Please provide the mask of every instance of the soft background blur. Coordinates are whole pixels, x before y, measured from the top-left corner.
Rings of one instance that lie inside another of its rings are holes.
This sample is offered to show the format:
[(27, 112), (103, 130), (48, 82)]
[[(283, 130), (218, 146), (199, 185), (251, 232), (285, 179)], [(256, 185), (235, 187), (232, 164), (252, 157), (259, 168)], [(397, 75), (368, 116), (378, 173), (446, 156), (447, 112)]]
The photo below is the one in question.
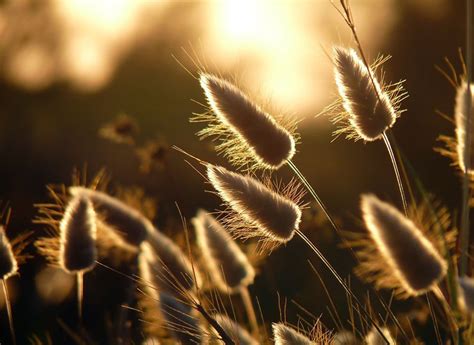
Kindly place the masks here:
[[(183, 156), (166, 147), (174, 144), (205, 160), (226, 165), (214, 152), (209, 142), (200, 142), (194, 134), (203, 126), (189, 123), (190, 114), (202, 111), (204, 99), (198, 83), (181, 64), (194, 73), (198, 70), (192, 60), (239, 82), (249, 92), (273, 107), (301, 119), (299, 130), (303, 139), (294, 160), (346, 229), (360, 229), (358, 203), (360, 193), (371, 192), (398, 204), (399, 199), (391, 166), (382, 143), (352, 143), (341, 138), (331, 143), (334, 128), (325, 116), (314, 118), (337, 97), (328, 54), (334, 44), (353, 45), (348, 28), (327, 0), (262, 1), (246, 0), (196, 1), (94, 0), (17, 0), (1, 2), (0, 11), (0, 199), (13, 207), (13, 217), (7, 231), (10, 237), (27, 229), (39, 234), (43, 229), (31, 223), (35, 213), (34, 203), (48, 201), (45, 185), (49, 183), (70, 183), (73, 168), (85, 166), (91, 175), (104, 166), (112, 177), (111, 191), (118, 186), (140, 186), (158, 202), (158, 215), (154, 221), (168, 233), (172, 232), (166, 225), (180, 223), (175, 201), (189, 220), (200, 206), (211, 210), (218, 207), (220, 200), (203, 190), (208, 189), (201, 177), (186, 164)], [(434, 66), (439, 65), (446, 71), (445, 56), (461, 71), (457, 50), (464, 45), (464, 3), (460, 0), (354, 0), (352, 6), (361, 41), (371, 61), (381, 54), (394, 56), (384, 67), (388, 81), (406, 80), (405, 86), (410, 96), (402, 105), (408, 110), (397, 122), (394, 132), (400, 146), (429, 190), (455, 210), (460, 204), (459, 182), (448, 161), (433, 151), (438, 134), (452, 134), (452, 125), (436, 114), (436, 110), (451, 114), (454, 90)], [(260, 300), (267, 322), (279, 320), (277, 293), (301, 304), (332, 327), (326, 308), (328, 301), (317, 278), (305, 261), (310, 258), (320, 270), (334, 297), (342, 315), (348, 315), (343, 292), (301, 242), (296, 239), (285, 248), (279, 249), (262, 263), (259, 276), (251, 290)], [(73, 342), (57, 321), (62, 320), (75, 331), (75, 297), (70, 291), (72, 283), (59, 272), (43, 271), (46, 263), (36, 258), (20, 269), (21, 276), (11, 280), (14, 297), (14, 315), (20, 344), (33, 334), (44, 336), (48, 332), (59, 345)], [(85, 326), (99, 343), (108, 343), (105, 318), (117, 313), (120, 296), (120, 277), (97, 267), (86, 284)], [(140, 167), (141, 161), (131, 145), (117, 144), (98, 135), (99, 129), (123, 113), (133, 117), (140, 129), (134, 146), (140, 148), (155, 142), (165, 149), (156, 158), (161, 161), (145, 172)], [(316, 241), (344, 276), (348, 274), (353, 264), (346, 252), (336, 248), (338, 241), (328, 229), (308, 225), (308, 235)], [(289, 302), (288, 319), (294, 323), (303, 312)], [(4, 309), (0, 315), (2, 339), (8, 333)], [(52, 291), (38, 291), (37, 286), (52, 286), (56, 280), (60, 287)], [(290, 174), (284, 167), (277, 175), (287, 180)], [(117, 298), (104, 307), (104, 296)], [(425, 335), (429, 344), (430, 330)]]

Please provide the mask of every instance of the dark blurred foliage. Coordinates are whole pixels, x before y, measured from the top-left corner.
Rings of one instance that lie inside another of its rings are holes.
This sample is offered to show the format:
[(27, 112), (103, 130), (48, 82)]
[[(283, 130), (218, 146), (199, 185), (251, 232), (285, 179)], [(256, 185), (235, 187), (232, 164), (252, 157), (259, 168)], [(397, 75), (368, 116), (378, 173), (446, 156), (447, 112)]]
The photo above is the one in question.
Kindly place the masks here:
[[(176, 202), (187, 219), (192, 218), (198, 208), (217, 209), (220, 202), (214, 195), (204, 192), (210, 188), (184, 160), (184, 156), (168, 147), (174, 144), (207, 161), (227, 165), (225, 161), (217, 156), (208, 142), (199, 142), (194, 134), (202, 126), (188, 123), (190, 115), (203, 109), (189, 100), (204, 100), (198, 83), (185, 72), (173, 58), (188, 41), (196, 42), (201, 35), (183, 19), (179, 28), (170, 21), (160, 21), (159, 32), (169, 32), (167, 36), (149, 35), (145, 41), (140, 41), (120, 63), (111, 81), (103, 88), (94, 92), (80, 92), (65, 82), (56, 82), (44, 90), (28, 91), (12, 85), (4, 79), (0, 80), (0, 198), (11, 206), (13, 211), (7, 234), (12, 237), (24, 230), (33, 230), (38, 235), (43, 233), (42, 227), (32, 224), (36, 211), (33, 204), (48, 201), (46, 185), (50, 183), (70, 183), (73, 168), (86, 166), (90, 176), (104, 166), (111, 177), (111, 192), (119, 186), (140, 186), (158, 202), (158, 213), (153, 223), (171, 236), (182, 236)], [(397, 21), (378, 50), (394, 56), (386, 67), (387, 80), (406, 79), (405, 86), (410, 96), (403, 104), (407, 111), (398, 121), (393, 131), (400, 147), (426, 188), (442, 200), (454, 211), (460, 207), (460, 186), (459, 179), (449, 161), (433, 151), (438, 135), (453, 133), (452, 124), (435, 114), (435, 109), (450, 115), (453, 104), (454, 89), (436, 69), (435, 65), (444, 66), (445, 56), (461, 71), (458, 56), (458, 48), (464, 45), (464, 1), (449, 1), (441, 15), (431, 17), (409, 0), (402, 0), (395, 5)], [(326, 125), (327, 118), (306, 116), (301, 124), (302, 143), (294, 160), (346, 230), (361, 230), (358, 207), (360, 193), (371, 192), (398, 205), (399, 198), (391, 166), (382, 143), (353, 143), (340, 138), (331, 144), (331, 127)], [(279, 320), (278, 295), (288, 300), (287, 320), (295, 322), (298, 315), (311, 319), (290, 300), (295, 300), (316, 316), (324, 314), (323, 321), (330, 327), (334, 326), (326, 308), (328, 300), (317, 277), (306, 262), (311, 260), (322, 276), (342, 317), (346, 319), (348, 307), (343, 291), (300, 240), (296, 239), (263, 260), (255, 283), (250, 290), (259, 299), (265, 319), (270, 322)], [(41, 301), (34, 288), (34, 275), (46, 264), (40, 257), (36, 257), (20, 268), (20, 277), (15, 278), (17, 287), (14, 314), (19, 343), (24, 344), (32, 334), (51, 334), (56, 345), (73, 343), (72, 339), (59, 324), (59, 319), (76, 332), (78, 328), (74, 295), (59, 305), (48, 306)], [(84, 327), (99, 344), (111, 343), (107, 330), (107, 323), (116, 320), (127, 295), (127, 279), (102, 267), (98, 267), (85, 278), (85, 303)], [(338, 248), (339, 240), (327, 226), (317, 226), (305, 225), (305, 231), (318, 245), (343, 276), (348, 276), (354, 263), (347, 251)], [(99, 129), (113, 121), (121, 113), (126, 113), (137, 122), (136, 146), (110, 141), (98, 135)], [(150, 140), (166, 144), (167, 152), (155, 153), (160, 165), (140, 170), (143, 157), (136, 154), (136, 147), (145, 147)], [(192, 17), (199, 6), (197, 2), (180, 2), (167, 10), (163, 17)], [(0, 315), (0, 333), (5, 340), (9, 331), (3, 310)], [(137, 327), (135, 333), (139, 340), (138, 313), (127, 311)], [(395, 310), (407, 310), (414, 304), (401, 302), (394, 305)], [(432, 330), (427, 325), (424, 336), (428, 344), (433, 342)], [(364, 288), (353, 277), (352, 282), (360, 296), (364, 294)], [(286, 167), (277, 174), (287, 181), (291, 175)], [(374, 302), (374, 309), (384, 310)]]

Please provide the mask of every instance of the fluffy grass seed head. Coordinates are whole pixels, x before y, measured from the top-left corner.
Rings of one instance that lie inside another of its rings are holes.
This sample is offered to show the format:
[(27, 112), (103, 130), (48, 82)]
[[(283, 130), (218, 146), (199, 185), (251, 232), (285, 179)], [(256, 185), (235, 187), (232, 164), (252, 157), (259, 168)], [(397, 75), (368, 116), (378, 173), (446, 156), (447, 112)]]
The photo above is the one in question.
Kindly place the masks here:
[(460, 277), (459, 279), (460, 295), (459, 300), (460, 304), (465, 311), (469, 313), (474, 313), (474, 279), (470, 277)]
[(257, 345), (259, 344), (244, 328), (234, 321), (225, 315), (221, 314), (214, 314), (213, 317), (236, 344), (243, 345)]
[(66, 207), (63, 217), (59, 225), (60, 233), (60, 255), (59, 262), (61, 267), (66, 271), (70, 273), (84, 272), (90, 270), (94, 267), (97, 258), (96, 239), (96, 215), (91, 202), (86, 195), (78, 195), (77, 197), (73, 197)]
[(18, 269), (18, 264), (12, 249), (12, 247), (7, 237), (6, 236), (4, 227), (0, 225), (0, 280), (6, 280), (11, 276), (17, 273)]
[(302, 212), (300, 202), (304, 194), (297, 184), (291, 183), (284, 187), (281, 194), (276, 192), (268, 186), (248, 175), (247, 176), (232, 172), (222, 167), (207, 164), (207, 177), (221, 198), (229, 207), (232, 212), (225, 223), (235, 237), (245, 238), (258, 237), (262, 240), (265, 246), (273, 246), (287, 242), (292, 239), (300, 224)]
[(196, 239), (203, 256), (203, 262), (210, 274), (212, 282), (221, 290), (225, 292), (237, 292), (242, 288), (244, 288), (253, 283), (255, 275), (255, 271), (248, 259), (223, 226), (210, 214), (203, 210), (199, 210), (196, 217), (192, 221), (196, 231)]
[[(468, 172), (474, 174), (473, 164), (474, 166), (474, 149), (470, 147), (470, 163), (467, 167), (466, 146), (466, 137), (467, 133), (466, 126), (466, 115), (468, 111), (466, 103), (466, 98), (468, 91), (467, 82), (462, 82), (458, 87), (456, 92), (455, 109), (454, 115), (456, 127), (456, 143), (457, 161), (461, 170), (465, 173)], [(471, 106), (470, 113), (474, 115), (474, 98), (472, 93), (474, 84), (470, 84), (471, 96)]]
[(208, 113), (198, 115), (191, 121), (198, 122), (209, 122), (209, 126), (198, 133), (200, 137), (216, 136), (221, 140), (215, 149), (228, 158), (231, 163), (239, 167), (248, 166), (252, 168), (278, 169), (294, 156), (297, 137), (294, 133), (296, 125), (287, 119), (278, 120), (252, 101), (249, 97), (233, 84), (214, 75), (203, 73), (200, 76), (200, 83), (205, 93), (210, 109)]
[[(370, 68), (370, 75), (362, 59), (358, 55), (354, 49), (348, 49), (335, 46), (334, 51), (335, 78), (337, 87), (342, 100), (344, 111), (336, 116), (333, 121), (341, 125), (336, 134), (346, 133), (348, 139), (362, 139), (366, 141), (373, 141), (381, 138), (383, 133), (395, 123), (401, 112), (399, 108), (400, 103), (406, 96), (399, 82), (393, 85), (384, 85), (382, 81), (377, 80), (374, 72), (374, 68)], [(380, 59), (374, 63), (376, 68), (387, 59)]]
[(377, 251), (383, 261), (385, 269), (380, 270), (380, 264), (372, 273), (377, 286), (394, 288), (402, 296), (416, 296), (431, 290), (446, 274), (447, 266), (433, 244), (415, 224), (414, 222), (407, 218), (393, 206), (380, 200), (373, 195), (367, 194), (361, 197), (361, 207), (364, 221)]
[(384, 327), (381, 330), (386, 340), (382, 337), (378, 330), (374, 328), (372, 328), (366, 336), (365, 339), (365, 343), (368, 345), (387, 345), (387, 341), (388, 341), (388, 345), (395, 345), (397, 344), (395, 340), (392, 336), (388, 328)]
[(275, 345), (333, 345), (333, 337), (331, 332), (327, 331), (319, 320), (318, 320), (310, 332), (303, 332), (287, 325), (283, 323), (273, 323), (272, 326), (273, 334)]
[(93, 204), (94, 208), (101, 216), (106, 224), (115, 229), (124, 239), (124, 240), (133, 245), (138, 246), (146, 239), (148, 233), (154, 230), (151, 222), (138, 211), (130, 207), (121, 201), (103, 192), (79, 186), (69, 187), (69, 192), (74, 196), (83, 195), (88, 197)]

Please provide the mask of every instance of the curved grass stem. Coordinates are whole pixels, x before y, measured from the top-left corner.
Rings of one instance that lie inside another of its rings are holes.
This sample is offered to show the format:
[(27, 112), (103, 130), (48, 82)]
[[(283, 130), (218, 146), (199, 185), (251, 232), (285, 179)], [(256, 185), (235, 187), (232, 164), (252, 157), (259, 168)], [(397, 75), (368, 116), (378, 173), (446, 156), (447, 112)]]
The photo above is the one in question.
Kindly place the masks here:
[(14, 327), (12, 311), (11, 306), (11, 302), (9, 296), (6, 280), (2, 279), (2, 284), (5, 301), (9, 323), (10, 330), (12, 342), (13, 345), (16, 345), (16, 339)]
[(405, 215), (407, 218), (408, 216), (408, 207), (407, 203), (404, 189), (403, 184), (399, 170), (398, 165), (387, 133), (388, 130), (382, 134), (383, 139), (392, 163), (393, 168), (396, 178), (401, 198)]

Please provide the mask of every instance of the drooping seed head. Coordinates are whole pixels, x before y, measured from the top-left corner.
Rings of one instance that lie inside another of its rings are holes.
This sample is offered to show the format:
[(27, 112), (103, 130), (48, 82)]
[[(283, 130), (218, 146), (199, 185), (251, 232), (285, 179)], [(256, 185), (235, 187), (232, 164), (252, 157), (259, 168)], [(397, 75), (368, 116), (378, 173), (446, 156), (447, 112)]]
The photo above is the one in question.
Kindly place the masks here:
[(182, 345), (191, 345), (202, 344), (205, 338), (198, 318), (189, 305), (183, 303), (179, 300), (168, 294), (161, 292), (159, 298), (160, 309), (165, 319), (168, 329), (173, 337)]
[(218, 288), (225, 292), (235, 292), (253, 283), (255, 272), (247, 257), (220, 223), (211, 215), (203, 210), (199, 210), (197, 216), (192, 220), (197, 234), (197, 242), (203, 254), (203, 261), (209, 272), (212, 280)]
[(229, 171), (222, 167), (207, 165), (207, 175), (209, 180), (220, 196), (244, 221), (252, 226), (251, 230), (236, 236), (245, 237), (250, 237), (259, 236), (268, 238), (273, 241), (281, 243), (285, 243), (291, 239), (298, 228), (301, 220), (301, 210), (297, 203), (286, 197), (275, 192), (254, 178)]
[(342, 100), (344, 109), (347, 115), (351, 130), (357, 137), (367, 141), (373, 141), (379, 139), (386, 130), (394, 125), (396, 119), (399, 115), (397, 111), (399, 102), (404, 95), (397, 95), (400, 91), (400, 87), (394, 91), (394, 97), (391, 97), (380, 84), (372, 70), (368, 72), (367, 68), (362, 60), (353, 49), (347, 49), (337, 46), (334, 50), (335, 78), (338, 90)]
[(168, 237), (157, 229), (152, 232), (150, 232), (146, 242), (142, 244), (141, 248), (148, 247), (147, 251), (153, 253), (148, 257), (156, 256), (152, 263), (154, 271), (153, 272), (157, 279), (157, 285), (162, 289), (170, 293), (176, 294), (180, 290), (192, 290), (196, 284), (195, 277), (199, 285), (201, 280), (199, 273), (196, 269), (193, 270), (192, 264), (180, 248)]
[(10, 243), (5, 233), (4, 227), (0, 225), (0, 280), (5, 280), (16, 273), (18, 270), (18, 266), (17, 261), (15, 257)]
[(151, 222), (139, 212), (117, 199), (102, 192), (82, 187), (70, 187), (69, 191), (73, 196), (84, 195), (90, 199), (97, 213), (101, 215), (106, 223), (120, 233), (121, 236), (130, 244), (137, 246), (147, 237), (148, 232), (152, 231), (153, 227)]
[(291, 328), (282, 323), (272, 323), (272, 327), (275, 345), (316, 345), (311, 340), (302, 334)]
[(460, 304), (466, 312), (470, 313), (474, 313), (474, 279), (470, 277), (461, 277), (459, 278)]
[[(392, 336), (389, 330), (385, 327), (384, 327), (382, 328), (381, 329), (383, 334), (386, 339), (385, 340), (379, 332), (379, 331), (374, 328), (372, 328), (368, 334), (366, 336), (365, 341), (367, 345), (396, 345), (397, 344), (395, 340)], [(388, 344), (387, 343), (388, 340)]]
[(389, 204), (381, 201), (373, 195), (362, 195), (361, 207), (365, 224), (376, 247), (388, 266), (387, 273), (391, 270), (402, 288), (408, 295), (416, 296), (432, 289), (446, 274), (446, 264), (433, 245), (415, 225), (412, 221), (408, 219), (395, 208)]
[(218, 323), (229, 337), (233, 340), (235, 344), (244, 345), (258, 345), (259, 343), (241, 326), (226, 316), (222, 314), (215, 314), (213, 317)]
[[(457, 161), (462, 171), (465, 172), (474, 173), (473, 167), (474, 165), (474, 150), (471, 145), (469, 152), (469, 165), (467, 165), (467, 158), (466, 142), (467, 138), (466, 123), (466, 116), (468, 113), (467, 102), (466, 104), (468, 90), (467, 83), (464, 82), (457, 88), (455, 104), (455, 114), (454, 114), (456, 126), (456, 141)], [(474, 104), (472, 91), (474, 86), (472, 83), (470, 87), (471, 93), (471, 101), (470, 110), (471, 118), (474, 117)], [(473, 132), (471, 128), (471, 140), (473, 140)]]
[(96, 239), (96, 215), (91, 202), (86, 195), (78, 195), (69, 202), (66, 208), (62, 219), (59, 225), (60, 233), (60, 239), (59, 262), (61, 267), (66, 271), (72, 273), (89, 271), (94, 267), (97, 258)]
[(253, 160), (254, 165), (270, 169), (278, 169), (288, 160), (292, 158), (295, 152), (295, 138), (287, 128), (279, 123), (270, 115), (253, 102), (237, 87), (229, 82), (209, 74), (201, 74), (200, 83), (205, 93), (210, 107), (215, 114), (217, 122), (211, 123), (210, 128), (201, 132), (201, 136), (216, 135), (231, 135), (226, 139), (228, 143), (223, 142), (218, 150), (226, 152), (231, 161), (239, 165), (243, 165)]

